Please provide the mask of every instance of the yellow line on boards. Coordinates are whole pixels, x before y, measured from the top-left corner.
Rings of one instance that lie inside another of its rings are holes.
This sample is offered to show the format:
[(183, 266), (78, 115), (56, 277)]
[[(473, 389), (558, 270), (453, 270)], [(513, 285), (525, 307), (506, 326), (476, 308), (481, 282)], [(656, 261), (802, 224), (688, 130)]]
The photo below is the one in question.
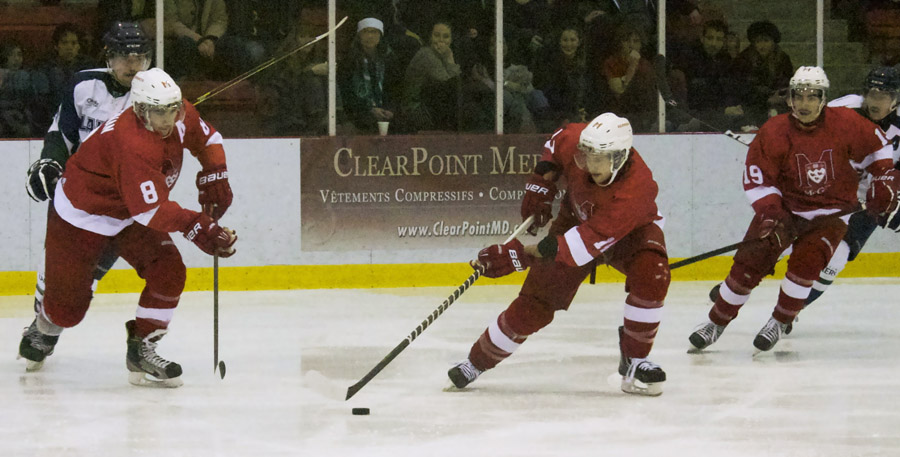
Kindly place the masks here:
[[(457, 286), (471, 274), (471, 268), (463, 263), (447, 264), (320, 265), (267, 266), (253, 267), (220, 267), (219, 282), (221, 290), (283, 290), (287, 289), (354, 288)], [(849, 263), (839, 277), (900, 277), (900, 253), (863, 253), (854, 261)], [(731, 267), (731, 257), (720, 256), (709, 259), (672, 271), (672, 279), (676, 281), (703, 280), (723, 280)], [(118, 269), (109, 272), (99, 284), (97, 293), (133, 293), (142, 291), (143, 282), (132, 270)], [(0, 273), (0, 295), (29, 295), (34, 292), (35, 272), (12, 271)], [(185, 291), (212, 290), (212, 268), (193, 268), (188, 270)], [(610, 267), (600, 265), (597, 269), (596, 282), (623, 282), (625, 277)], [(481, 278), (478, 285), (503, 284), (521, 284), (525, 276), (522, 272), (498, 279)], [(776, 266), (775, 277), (783, 277), (787, 263), (783, 260)]]

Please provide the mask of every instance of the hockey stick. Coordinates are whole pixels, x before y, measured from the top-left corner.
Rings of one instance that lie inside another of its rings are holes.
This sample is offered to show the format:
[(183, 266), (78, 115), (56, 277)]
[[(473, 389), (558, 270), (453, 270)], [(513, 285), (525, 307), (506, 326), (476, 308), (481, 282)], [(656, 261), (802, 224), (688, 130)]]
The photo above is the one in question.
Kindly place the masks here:
[[(347, 389), (345, 400), (348, 400), (353, 396), (378, 374), (422, 333), (474, 283), (482, 275), (482, 270), (476, 269), (447, 299), (424, 320), (402, 341), (392, 350), (373, 368), (357, 382)], [(509, 242), (521, 235), (532, 224), (534, 216), (530, 216), (522, 222), (506, 240), (504, 244)]]
[[(730, 251), (739, 249), (743, 247), (763, 240), (765, 238), (753, 238), (729, 245), (704, 253), (669, 264), (669, 270), (675, 269), (701, 261)], [(822, 219), (829, 218), (839, 218), (844, 216), (851, 215), (857, 212), (864, 211), (864, 208), (857, 208), (855, 209), (842, 211), (834, 214), (823, 216)], [(808, 221), (811, 224), (819, 218)], [(803, 231), (806, 231), (807, 226)]]
[[(219, 360), (218, 316), (219, 304), (218, 296), (219, 286), (218, 271), (219, 273), (219, 257), (218, 252), (214, 252), (213, 257), (214, 262), (213, 265), (213, 331), (214, 371), (214, 375), (218, 369), (219, 378), (223, 380), (226, 372), (226, 366), (224, 362)], [(213, 204), (213, 209), (210, 210), (210, 214), (217, 205)]]
[(347, 21), (348, 17), (345, 16), (341, 21), (336, 24), (334, 28), (327, 31), (319, 35), (310, 41), (278, 57), (274, 57), (252, 69), (230, 80), (200, 96), (193, 104), (197, 105), (213, 97), (256, 74), (269, 67), (314, 44), (333, 33)]

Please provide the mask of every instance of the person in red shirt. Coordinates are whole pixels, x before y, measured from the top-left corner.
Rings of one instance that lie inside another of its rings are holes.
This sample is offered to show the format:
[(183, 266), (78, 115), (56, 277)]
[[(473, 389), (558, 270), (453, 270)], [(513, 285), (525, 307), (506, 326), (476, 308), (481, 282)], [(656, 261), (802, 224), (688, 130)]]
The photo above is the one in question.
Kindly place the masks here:
[[(51, 355), (61, 330), (77, 325), (84, 317), (92, 298), (93, 269), (110, 243), (146, 283), (139, 300), (135, 319), (125, 323), (128, 335), (126, 360), (130, 383), (138, 385), (161, 384), (167, 387), (181, 386), (181, 366), (156, 354), (157, 343), (166, 333), (185, 283), (186, 269), (169, 232), (181, 232), (207, 254), (228, 257), (233, 254), (236, 235), (216, 222), (230, 206), (232, 199), (221, 135), (202, 120), (194, 107), (182, 98), (180, 89), (168, 74), (156, 67), (136, 74), (132, 83), (132, 106), (109, 119), (87, 137), (76, 154), (70, 158), (56, 188), (47, 226), (45, 296), (33, 322), (23, 335), (19, 355), (27, 360), (27, 371), (40, 369), (47, 355)], [(186, 209), (168, 198), (181, 172), (184, 149), (188, 149), (203, 166), (196, 180), (203, 213)]]
[(900, 188), (900, 173), (893, 168), (892, 151), (880, 128), (849, 108), (825, 106), (829, 80), (820, 67), (800, 67), (790, 80), (790, 112), (773, 117), (763, 125), (748, 151), (743, 179), (744, 189), (755, 213), (744, 240), (760, 239), (736, 251), (730, 274), (720, 286), (707, 322), (699, 325), (688, 339), (695, 350), (702, 350), (716, 341), (744, 304), (764, 276), (771, 273), (780, 255), (788, 249), (792, 249), (778, 299), (771, 317), (752, 342), (758, 352), (771, 350), (803, 307), (812, 285), (828, 262), (845, 234), (850, 213), (858, 206), (857, 191), (861, 171), (866, 170), (874, 177), (866, 201), (867, 212), (878, 217), (897, 211), (896, 193)]
[(605, 263), (625, 274), (627, 295), (624, 306), (624, 324), (619, 331), (621, 389), (630, 394), (660, 396), (666, 376), (662, 368), (647, 359), (659, 326), (661, 310), (670, 280), (666, 247), (662, 229), (664, 218), (659, 214), (656, 203), (658, 188), (650, 170), (633, 146), (631, 122), (612, 113), (604, 113), (588, 123), (572, 123), (556, 131), (545, 144), (542, 157), (526, 186), (522, 207), (522, 217), (536, 216), (530, 232), (547, 224), (552, 216), (551, 206), (557, 193), (555, 182), (564, 176), (567, 188), (558, 215), (545, 238), (535, 245), (524, 246), (517, 240), (484, 248), (472, 264), (473, 268), (483, 269), (483, 276), (494, 278), (530, 268), (518, 297), (489, 326), (473, 345), (467, 358), (449, 370), (448, 375), (457, 388), (462, 388), (509, 356), (531, 335), (550, 323), (556, 311), (567, 309), (581, 284), (595, 265)]

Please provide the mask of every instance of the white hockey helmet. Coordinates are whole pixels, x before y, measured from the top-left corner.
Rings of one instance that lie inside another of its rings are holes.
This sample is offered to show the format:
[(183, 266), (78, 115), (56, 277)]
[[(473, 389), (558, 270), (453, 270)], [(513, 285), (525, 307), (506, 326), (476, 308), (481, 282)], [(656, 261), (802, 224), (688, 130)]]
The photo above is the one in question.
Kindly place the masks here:
[(582, 130), (577, 148), (579, 151), (575, 156), (576, 165), (583, 170), (590, 172), (591, 164), (608, 161), (611, 175), (607, 182), (599, 185), (604, 186), (611, 184), (615, 180), (616, 176), (628, 159), (633, 142), (633, 131), (629, 121), (612, 113), (603, 113), (595, 118)]
[(152, 112), (164, 113), (178, 111), (177, 120), (183, 120), (184, 112), (182, 94), (180, 89), (171, 76), (158, 67), (136, 73), (131, 86), (132, 105), (137, 116), (144, 120), (146, 127), (151, 130), (148, 114)]
[(789, 85), (790, 90), (788, 102), (792, 109), (793, 116), (799, 119), (800, 117), (793, 108), (793, 98), (796, 92), (812, 90), (817, 92), (821, 101), (813, 119), (817, 119), (826, 103), (826, 92), (831, 85), (825, 72), (821, 67), (815, 66), (800, 66), (790, 80)]

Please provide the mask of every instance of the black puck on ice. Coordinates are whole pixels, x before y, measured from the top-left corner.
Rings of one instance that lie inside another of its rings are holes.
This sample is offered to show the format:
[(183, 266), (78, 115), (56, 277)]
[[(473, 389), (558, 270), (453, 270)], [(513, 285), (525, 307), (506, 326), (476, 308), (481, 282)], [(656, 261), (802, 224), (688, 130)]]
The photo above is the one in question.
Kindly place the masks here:
[(352, 408), (352, 414), (355, 415), (368, 415), (371, 413), (370, 412), (369, 408)]

